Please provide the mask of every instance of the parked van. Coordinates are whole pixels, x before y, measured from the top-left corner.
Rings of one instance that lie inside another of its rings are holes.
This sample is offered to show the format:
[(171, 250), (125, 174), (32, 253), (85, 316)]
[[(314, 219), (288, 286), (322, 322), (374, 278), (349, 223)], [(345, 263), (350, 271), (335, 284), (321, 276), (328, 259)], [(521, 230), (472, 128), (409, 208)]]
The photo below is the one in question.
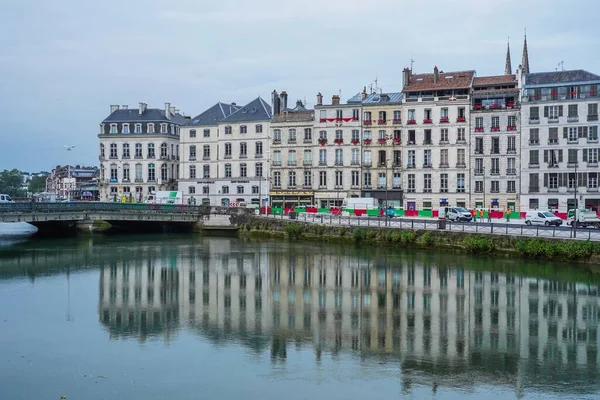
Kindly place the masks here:
[(528, 225), (537, 224), (541, 224), (547, 226), (552, 226), (550, 225), (558, 226), (562, 225), (563, 221), (550, 212), (546, 211), (532, 210), (532, 211), (526, 211), (525, 222)]
[(0, 203), (12, 203), (14, 202), (9, 195), (5, 194), (0, 194)]
[(441, 220), (445, 218), (451, 221), (462, 222), (470, 222), (472, 218), (472, 215), (470, 211), (463, 207), (440, 207), (438, 212), (438, 216)]

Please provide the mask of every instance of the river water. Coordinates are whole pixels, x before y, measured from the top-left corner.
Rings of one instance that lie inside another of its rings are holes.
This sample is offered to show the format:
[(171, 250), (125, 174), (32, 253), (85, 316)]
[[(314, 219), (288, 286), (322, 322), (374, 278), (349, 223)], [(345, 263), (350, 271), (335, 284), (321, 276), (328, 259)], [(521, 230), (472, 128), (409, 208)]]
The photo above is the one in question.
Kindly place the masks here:
[(147, 235), (28, 241), (0, 248), (0, 387), (2, 399), (119, 399), (394, 399), (506, 399), (518, 398), (593, 399), (600, 398), (600, 356), (598, 352), (600, 309), (599, 278), (566, 266), (388, 249), (375, 249), (308, 243), (174, 235)]

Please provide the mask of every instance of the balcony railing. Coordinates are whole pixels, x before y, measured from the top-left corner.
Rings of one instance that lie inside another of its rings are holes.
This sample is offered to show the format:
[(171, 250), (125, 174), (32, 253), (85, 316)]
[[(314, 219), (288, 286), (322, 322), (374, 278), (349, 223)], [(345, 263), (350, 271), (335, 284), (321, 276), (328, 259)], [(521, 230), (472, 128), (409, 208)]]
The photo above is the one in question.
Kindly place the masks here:
[(370, 119), (364, 119), (363, 122), (364, 125), (372, 125), (372, 120)]
[(385, 125), (387, 122), (387, 120), (385, 119), (379, 119), (378, 122), (379, 125)]
[(517, 150), (516, 152), (516, 148), (508, 148), (507, 150), (507, 154), (516, 154)]
[(304, 160), (303, 163), (304, 166), (312, 166), (312, 160)]
[(530, 118), (529, 120), (529, 124), (538, 124), (540, 123), (540, 119), (538, 118)]
[(568, 123), (579, 122), (579, 117), (577, 116), (569, 116), (568, 115), (567, 120)]
[(447, 117), (441, 117), (439, 122), (442, 123), (449, 123), (449, 118)]
[(402, 120), (400, 119), (393, 119), (393, 124), (396, 125), (401, 124), (402, 122)]
[(506, 174), (509, 175), (516, 175), (516, 169), (512, 168), (509, 168), (506, 170)]
[(587, 121), (598, 121), (598, 115), (596, 114), (597, 115), (591, 114), (590, 113), (587, 117)]
[(290, 166), (296, 166), (297, 164), (297, 162), (296, 161), (288, 160), (287, 165)]
[(475, 169), (474, 174), (475, 175), (483, 175), (484, 172), (483, 169)]
[(498, 175), (500, 174), (500, 170), (498, 169), (492, 169), (490, 173), (492, 175)]

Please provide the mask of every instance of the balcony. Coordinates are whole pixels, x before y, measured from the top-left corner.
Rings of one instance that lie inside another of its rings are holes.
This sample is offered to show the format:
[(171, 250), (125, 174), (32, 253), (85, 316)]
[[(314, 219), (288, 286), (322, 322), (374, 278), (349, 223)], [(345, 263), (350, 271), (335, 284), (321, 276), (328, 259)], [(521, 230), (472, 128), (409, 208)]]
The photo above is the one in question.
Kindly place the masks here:
[(385, 119), (379, 119), (378, 121), (378, 125), (385, 125), (387, 122), (387, 120)]
[(456, 166), (457, 169), (461, 169), (462, 167), (462, 169), (466, 168), (466, 164), (464, 163), (457, 163)]
[(426, 169), (432, 168), (432, 164), (428, 163), (424, 163), (423, 166), (423, 168), (428, 168)]
[(482, 175), (484, 174), (484, 170), (482, 169), (475, 169), (474, 174), (475, 175)]
[(439, 168), (449, 168), (449, 164), (447, 163), (440, 163), (439, 166)]
[(135, 178), (134, 182), (137, 183), (143, 183), (143, 179), (141, 178)]
[(539, 140), (535, 139), (531, 140), (529, 140), (529, 144), (532, 145), (539, 145)]
[(515, 154), (517, 153), (516, 148), (508, 148), (507, 150), (507, 154)]
[(297, 164), (298, 163), (294, 160), (288, 160), (287, 165), (288, 166), (296, 166)]
[(529, 124), (538, 124), (540, 123), (540, 119), (538, 118), (530, 118), (529, 120)]
[(500, 175), (500, 170), (498, 169), (492, 169), (490, 173), (490, 175)]
[(474, 153), (477, 154), (484, 154), (484, 150), (481, 148), (475, 148)]
[(190, 156), (188, 161), (192, 162), (197, 160), (196, 157), (197, 156)]
[(273, 142), (271, 142), (275, 145), (281, 144), (281, 139), (273, 139)]
[(408, 164), (407, 165), (407, 169), (414, 169), (416, 168), (416, 164), (414, 163), (410, 163)]
[(577, 116), (568, 116), (567, 118), (567, 122), (570, 123), (580, 122), (579, 121), (579, 117)]
[(507, 127), (507, 131), (516, 131), (516, 126), (514, 125), (508, 125)]
[[(136, 155), (135, 154), (134, 159), (143, 159), (143, 156), (141, 155)], [(150, 159), (154, 158), (152, 155), (152, 158), (149, 154), (148, 158)]]
[(447, 117), (441, 117), (439, 123), (449, 123), (449, 118)]
[(272, 162), (274, 166), (280, 166), (282, 165), (281, 162), (282, 161), (274, 160)]
[(547, 191), (550, 193), (550, 192), (555, 193), (557, 193), (559, 191), (558, 187), (548, 187)]
[(240, 154), (239, 157), (241, 159), (245, 159), (247, 158), (247, 154)]
[(559, 143), (558, 139), (549, 139), (548, 141), (548, 145), (555, 145), (559, 144)]
[(407, 125), (414, 125), (416, 124), (416, 120), (414, 119), (410, 119), (407, 121)]
[(206, 161), (210, 160), (210, 156), (203, 156), (203, 158), (202, 159)]
[(319, 164), (317, 165), (322, 166), (327, 166), (327, 162), (325, 161), (319, 161)]
[(402, 120), (400, 119), (393, 119), (392, 123), (395, 125), (398, 125), (402, 123)]
[(303, 166), (312, 166), (312, 160), (304, 160), (303, 162)]
[(338, 145), (342, 145), (343, 143), (343, 139), (341, 138), (338, 138), (334, 139), (334, 144)]
[(361, 163), (357, 160), (352, 160), (351, 163), (352, 166), (359, 166), (360, 164)]
[(530, 162), (528, 165), (529, 168), (532, 169), (536, 169), (540, 167), (539, 164), (539, 162)]
[(539, 193), (539, 186), (530, 186), (529, 189), (529, 193)]
[(423, 145), (432, 145), (432, 141), (430, 140), (424, 140), (423, 143)]
[(516, 175), (516, 169), (512, 168), (509, 168), (506, 170), (506, 174), (509, 175)]
[(109, 159), (116, 159), (119, 157), (116, 155), (111, 155), (110, 154)]
[(166, 155), (160, 155), (160, 158), (158, 159), (163, 160), (169, 160), (169, 157)]
[(224, 155), (224, 159), (232, 159), (232, 155), (230, 154), (228, 155)]
[(363, 187), (365, 189), (371, 189), (372, 187), (372, 185), (368, 184), (364, 184)]
[(598, 143), (598, 138), (592, 138), (588, 137), (587, 139), (587, 143)]
[(559, 123), (559, 118), (557, 117), (549, 117), (548, 119), (548, 123)]
[(439, 145), (448, 145), (449, 143), (449, 141), (447, 140), (440, 140), (439, 143)]
[(288, 139), (287, 143), (290, 144), (295, 144), (297, 143), (296, 139)]
[(466, 122), (466, 118), (463, 116), (458, 116), (456, 122), (458, 123), (462, 123)]
[(130, 155), (128, 154), (124, 154), (122, 157), (122, 159), (130, 159)]
[(491, 128), (491, 132), (498, 132), (500, 131), (500, 127), (498, 126), (492, 126)]
[(263, 154), (261, 153), (256, 153), (255, 156), (255, 158), (263, 158)]
[(303, 141), (304, 144), (312, 144), (312, 139), (306, 139), (306, 137)]
[(567, 168), (576, 168), (578, 167), (578, 163), (577, 162), (569, 161), (567, 164)]
[(370, 119), (364, 119), (363, 122), (364, 125), (372, 125), (372, 120)]
[(598, 121), (598, 115), (591, 114), (587, 116), (587, 121)]
[(423, 120), (423, 124), (432, 124), (432, 119), (430, 118), (426, 118)]
[(335, 166), (343, 166), (343, 160), (335, 160), (334, 165)]
[(484, 128), (482, 127), (475, 127), (475, 132), (484, 132)]

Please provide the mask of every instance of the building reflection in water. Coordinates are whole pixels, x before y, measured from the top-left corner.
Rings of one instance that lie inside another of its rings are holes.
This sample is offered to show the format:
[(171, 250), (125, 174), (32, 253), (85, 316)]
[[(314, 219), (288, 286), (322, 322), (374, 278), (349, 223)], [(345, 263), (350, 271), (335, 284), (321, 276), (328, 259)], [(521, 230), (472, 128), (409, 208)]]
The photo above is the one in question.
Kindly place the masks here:
[(320, 251), (307, 246), (284, 246), (248, 245), (226, 239), (209, 239), (190, 251), (180, 251), (160, 258), (112, 263), (102, 268), (100, 283), (100, 319), (114, 337), (134, 336), (144, 340), (150, 336), (169, 338), (178, 329), (191, 329), (216, 342), (239, 342), (259, 352), (269, 348), (273, 361), (285, 361), (289, 344), (312, 344), (318, 360), (325, 351), (334, 354), (347, 351), (363, 357), (393, 355), (401, 361), (403, 388), (410, 388), (411, 383), (429, 377), (433, 384), (474, 385), (476, 379), (500, 384), (540, 386), (553, 385), (558, 381), (579, 381), (590, 390), (598, 390), (600, 358), (598, 351), (598, 321), (600, 317), (600, 295), (598, 286), (563, 283), (492, 272), (473, 271), (412, 257), (389, 260), (345, 255), (340, 250)]

